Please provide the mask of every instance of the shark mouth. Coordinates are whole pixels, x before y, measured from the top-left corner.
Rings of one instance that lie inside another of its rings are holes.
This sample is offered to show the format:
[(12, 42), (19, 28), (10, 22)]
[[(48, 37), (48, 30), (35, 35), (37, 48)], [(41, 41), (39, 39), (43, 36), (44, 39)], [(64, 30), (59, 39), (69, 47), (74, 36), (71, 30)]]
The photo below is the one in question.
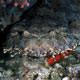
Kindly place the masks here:
[(60, 44), (56, 42), (48, 40), (49, 39), (38, 39), (40, 40), (33, 39), (35, 40), (31, 40), (26, 43), (26, 46), (28, 46), (24, 48), (25, 54), (29, 55), (30, 56), (43, 57), (45, 57), (51, 55), (55, 55), (61, 51), (62, 49), (63, 51), (63, 46), (60, 46)]

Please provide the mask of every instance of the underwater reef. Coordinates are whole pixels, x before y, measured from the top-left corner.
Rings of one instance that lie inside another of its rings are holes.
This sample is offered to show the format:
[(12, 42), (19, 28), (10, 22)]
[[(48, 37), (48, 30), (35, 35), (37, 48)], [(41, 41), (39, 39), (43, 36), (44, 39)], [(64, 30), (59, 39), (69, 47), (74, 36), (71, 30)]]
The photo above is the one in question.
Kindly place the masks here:
[[(80, 1), (78, 0), (22, 0), (1, 0), (0, 4), (2, 4), (0, 7), (1, 8), (0, 17), (0, 34), (2, 37), (2, 39), (0, 39), (1, 43), (0, 48), (0, 80), (80, 80), (80, 35)], [(3, 10), (2, 12), (2, 8), (4, 8)]]

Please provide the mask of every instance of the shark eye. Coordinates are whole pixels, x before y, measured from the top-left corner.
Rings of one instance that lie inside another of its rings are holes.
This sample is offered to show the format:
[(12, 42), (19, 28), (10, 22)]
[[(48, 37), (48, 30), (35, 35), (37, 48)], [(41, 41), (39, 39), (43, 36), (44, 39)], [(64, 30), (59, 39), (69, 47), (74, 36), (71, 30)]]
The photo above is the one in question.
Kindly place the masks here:
[(30, 35), (31, 34), (27, 31), (24, 31), (23, 33), (23, 37), (24, 35), (25, 37)]

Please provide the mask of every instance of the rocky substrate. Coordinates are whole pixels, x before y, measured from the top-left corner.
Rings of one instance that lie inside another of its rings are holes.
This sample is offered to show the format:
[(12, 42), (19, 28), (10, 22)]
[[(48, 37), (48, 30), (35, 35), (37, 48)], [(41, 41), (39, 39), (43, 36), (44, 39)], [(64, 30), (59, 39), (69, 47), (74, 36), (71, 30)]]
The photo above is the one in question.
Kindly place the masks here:
[(73, 80), (80, 79), (80, 74), (79, 76), (80, 72), (80, 58), (76, 58), (76, 57), (72, 55), (70, 56), (66, 59), (64, 59), (58, 63), (57, 63), (52, 66), (45, 66), (44, 63), (44, 59), (33, 59), (30, 57), (26, 57), (17, 55), (15, 58), (5, 61), (4, 60), (0, 60), (0, 66), (1, 64), (0, 69), (0, 80), (69, 80), (66, 78), (70, 78), (68, 79)]
[[(50, 6), (49, 8), (46, 6), (41, 5), (37, 10), (36, 14), (35, 12), (33, 18), (29, 20), (25, 19), (21, 22), (15, 24), (11, 30), (4, 44), (4, 50), (3, 50), (5, 54), (9, 54), (10, 55), (9, 59), (5, 60), (1, 59), (0, 62), (0, 80), (79, 80), (80, 78), (80, 45), (80, 18), (78, 17), (80, 13), (75, 11), (79, 9), (79, 5), (76, 6), (73, 6), (75, 4), (72, 4), (72, 7), (73, 11), (72, 17), (68, 22), (67, 17), (69, 17), (66, 13), (63, 8), (56, 6), (59, 8), (55, 13), (54, 8), (55, 7)], [(77, 43), (78, 45), (76, 51), (67, 58), (63, 59), (57, 63), (51, 66), (50, 65), (48, 66), (44, 64), (46, 63), (45, 61), (48, 57), (49, 56), (55, 55), (61, 52), (61, 51), (65, 51), (66, 49), (71, 48), (74, 46), (76, 46)]]

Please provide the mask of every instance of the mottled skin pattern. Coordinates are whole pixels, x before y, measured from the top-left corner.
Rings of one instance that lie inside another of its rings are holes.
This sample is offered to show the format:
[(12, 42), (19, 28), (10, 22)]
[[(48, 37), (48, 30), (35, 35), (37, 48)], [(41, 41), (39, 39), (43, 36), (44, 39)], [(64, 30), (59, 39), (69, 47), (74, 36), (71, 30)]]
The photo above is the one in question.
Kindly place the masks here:
[(24, 49), (27, 53), (32, 53), (30, 55), (36, 56), (43, 57), (47, 55), (49, 55), (53, 53), (52, 45), (49, 43), (49, 40), (43, 39), (38, 39), (40, 40), (37, 39), (35, 40), (31, 40), (25, 44), (28, 46)]
[[(12, 30), (12, 31), (9, 36), (7, 43), (7, 49), (10, 51), (11, 55), (16, 55), (17, 53), (21, 53), (22, 55), (22, 53), (26, 54), (30, 56), (41, 57), (45, 57), (51, 55), (55, 55), (61, 51), (67, 49), (69, 45), (70, 39), (71, 38), (67, 37), (68, 33), (67, 32), (67, 28), (63, 28), (63, 27), (59, 29), (53, 29), (55, 30), (50, 29), (53, 31), (47, 32), (45, 31), (47, 27), (45, 28), (44, 32), (37, 31), (35, 31), (35, 29), (38, 30), (40, 29), (34, 27), (32, 30), (33, 31), (29, 31), (32, 29), (26, 30), (25, 29), (23, 26), (18, 26), (20, 27), (14, 27)], [(60, 33), (58, 32), (63, 31)], [(21, 34), (19, 33), (22, 32)], [(42, 29), (40, 30), (42, 31)]]
[[(60, 11), (55, 13), (53, 9), (51, 8), (52, 9), (48, 9), (45, 7), (41, 7), (39, 8), (38, 9), (36, 13), (34, 14), (37, 16), (35, 16), (30, 20), (29, 21), (26, 19), (23, 21), (14, 25), (10, 33), (6, 42), (6, 45), (4, 49), (5, 54), (7, 51), (12, 55), (21, 54), (19, 53), (24, 54), (26, 54), (30, 56), (43, 57), (50, 55), (55, 55), (62, 51), (64, 51), (68, 48), (72, 48), (76, 43), (76, 42), (80, 40), (79, 37), (80, 36), (77, 32), (76, 34), (76, 30), (74, 29), (72, 29), (72, 31), (74, 35), (71, 35), (71, 33), (69, 33), (69, 30), (67, 26), (66, 19), (64, 15), (64, 12), (60, 13)], [(80, 24), (78, 23), (73, 24), (74, 22), (72, 21), (72, 25), (71, 23), (70, 27), (74, 27), (75, 28), (75, 25), (78, 26), (77, 24)], [(72, 42), (72, 36), (74, 36), (75, 37)], [(57, 15), (58, 12), (61, 15)], [(33, 14), (29, 14), (32, 15), (35, 13), (31, 13)], [(70, 44), (71, 43), (73, 44)]]

